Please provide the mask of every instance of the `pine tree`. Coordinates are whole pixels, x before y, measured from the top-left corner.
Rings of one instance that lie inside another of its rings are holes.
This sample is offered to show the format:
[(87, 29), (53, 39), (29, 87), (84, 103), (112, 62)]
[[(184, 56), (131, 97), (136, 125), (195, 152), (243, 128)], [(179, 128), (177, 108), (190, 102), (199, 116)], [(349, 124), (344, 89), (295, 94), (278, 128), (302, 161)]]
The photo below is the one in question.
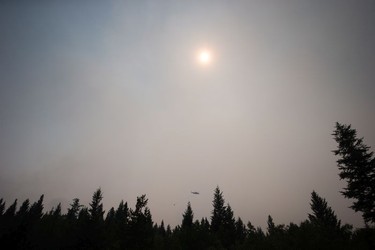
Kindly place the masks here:
[(225, 247), (229, 248), (235, 243), (236, 233), (236, 228), (234, 215), (233, 210), (232, 210), (230, 205), (228, 203), (225, 210), (225, 215), (223, 225), (223, 238), (222, 240)]
[(225, 210), (224, 224), (225, 228), (230, 229), (234, 229), (235, 227), (235, 222), (233, 210), (232, 210), (230, 205), (228, 203)]
[(129, 215), (129, 211), (127, 202), (125, 203), (122, 201), (121, 201), (116, 211), (115, 212), (115, 217), (117, 222), (127, 224)]
[(43, 215), (43, 207), (44, 209), (43, 203), (44, 195), (41, 195), (41, 196), (38, 201), (33, 203), (30, 208), (29, 213), (32, 219), (37, 220), (39, 220)]
[(90, 215), (89, 211), (87, 207), (83, 207), (82, 210), (81, 208), (78, 214), (78, 219), (81, 223), (83, 222), (87, 223), (85, 222), (89, 221), (90, 217)]
[(92, 201), (90, 204), (90, 208), (89, 210), (91, 218), (94, 221), (102, 221), (104, 213), (102, 201), (103, 196), (102, 195), (101, 189), (100, 188), (95, 191), (92, 197)]
[(151, 213), (148, 207), (147, 208), (148, 199), (146, 199), (146, 195), (141, 195), (143, 196), (137, 197), (137, 201), (136, 205), (135, 210), (130, 209), (129, 233), (130, 238), (129, 243), (131, 247), (129, 248), (140, 249), (149, 249), (152, 243), (153, 229), (153, 225)]
[(86, 232), (87, 238), (86, 244), (89, 248), (94, 249), (103, 249), (106, 243), (105, 239), (104, 228), (104, 213), (102, 200), (103, 198), (102, 192), (99, 187), (94, 193), (92, 197), (92, 201), (91, 201), (89, 210), (88, 210), (90, 217), (89, 221), (84, 228)]
[(337, 161), (337, 164), (340, 171), (339, 175), (341, 179), (345, 179), (347, 182), (347, 186), (342, 193), (346, 198), (356, 199), (351, 207), (353, 209), (357, 212), (360, 211), (364, 214), (362, 216), (366, 224), (369, 222), (375, 223), (375, 159), (373, 156), (373, 152), (370, 152), (370, 147), (363, 143), (363, 138), (357, 138), (357, 131), (351, 128), (351, 125), (344, 125), (336, 122), (336, 128), (333, 134), (334, 138), (338, 144), (337, 150), (333, 150), (334, 154), (340, 157)]
[(245, 239), (246, 235), (246, 227), (240, 217), (238, 217), (237, 221), (235, 223), (236, 232), (235, 236), (236, 234), (236, 239), (240, 242), (241, 242)]
[(109, 224), (113, 223), (115, 219), (115, 211), (113, 207), (108, 211), (108, 212), (106, 216), (105, 222)]
[(14, 217), (16, 212), (17, 206), (17, 200), (16, 198), (14, 202), (11, 206), (10, 205), (6, 211), (5, 210), (4, 216), (10, 218), (10, 217)]
[(268, 235), (271, 235), (275, 233), (276, 227), (273, 221), (273, 217), (272, 219), (271, 215), (268, 215), (267, 225), (267, 229)]
[(339, 229), (341, 225), (341, 221), (337, 219), (337, 217), (331, 207), (329, 207), (325, 199), (320, 197), (314, 190), (311, 195), (311, 201), (310, 205), (311, 205), (312, 214), (308, 214), (309, 219), (312, 224), (318, 226), (333, 229)]
[(74, 220), (78, 218), (78, 215), (82, 206), (82, 205), (79, 204), (79, 200), (80, 199), (77, 198), (73, 199), (73, 203), (69, 205), (72, 206), (68, 209), (67, 216), (68, 220)]
[(19, 209), (17, 213), (16, 212), (17, 216), (18, 216), (22, 217), (27, 215), (29, 211), (30, 207), (30, 204), (29, 199), (26, 199), (22, 204)]
[(163, 238), (164, 237), (166, 236), (166, 231), (163, 219), (161, 222), (160, 228), (159, 226), (159, 231)]
[(56, 218), (60, 217), (61, 215), (61, 203), (59, 203), (54, 211), (52, 215)]
[(190, 202), (188, 202), (187, 207), (183, 215), (182, 226), (182, 228), (191, 228), (193, 224), (193, 219), (194, 215), (192, 210)]
[(128, 234), (128, 228), (129, 216), (130, 216), (127, 202), (123, 203), (125, 202), (122, 200), (119, 205), (115, 212), (115, 220), (118, 227), (117, 233), (119, 241), (120, 248), (123, 249), (127, 248)]
[(213, 232), (217, 232), (223, 224), (225, 219), (226, 213), (225, 200), (224, 200), (222, 192), (220, 190), (219, 186), (217, 186), (214, 192), (213, 209), (211, 219), (211, 229)]

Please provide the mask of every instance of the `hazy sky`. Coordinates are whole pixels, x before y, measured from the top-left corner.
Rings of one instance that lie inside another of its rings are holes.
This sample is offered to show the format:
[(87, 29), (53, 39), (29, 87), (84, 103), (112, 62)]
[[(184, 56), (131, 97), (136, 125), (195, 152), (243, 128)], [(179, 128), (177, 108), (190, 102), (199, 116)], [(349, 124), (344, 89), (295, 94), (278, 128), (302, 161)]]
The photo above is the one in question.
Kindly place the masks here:
[[(173, 225), (180, 224), (187, 202), (191, 202), (196, 219), (211, 217), (213, 190), (219, 185), (236, 216), (257, 226), (264, 226), (270, 213), (277, 224), (306, 220), (310, 209), (310, 194), (314, 190), (328, 201), (343, 222), (362, 226), (362, 217), (347, 207), (351, 204), (338, 192), (346, 185), (339, 178), (334, 156), (331, 151), (337, 147), (331, 135), (336, 121), (352, 124), (370, 147), (375, 147), (375, 2), (371, 0), (251, 1), (170, 1), (36, 1), (0, 1), (0, 195), (10, 204), (15, 198), (36, 200), (45, 193), (45, 206), (49, 209), (61, 201), (65, 210), (76, 196), (87, 206), (97, 187), (103, 188), (105, 209), (115, 206), (123, 199), (133, 207), (137, 196), (146, 193), (154, 221)], [(213, 54), (212, 64), (204, 68), (196, 62), (196, 52), (203, 47), (209, 48)], [(192, 195), (190, 191), (199, 191), (201, 195)]]

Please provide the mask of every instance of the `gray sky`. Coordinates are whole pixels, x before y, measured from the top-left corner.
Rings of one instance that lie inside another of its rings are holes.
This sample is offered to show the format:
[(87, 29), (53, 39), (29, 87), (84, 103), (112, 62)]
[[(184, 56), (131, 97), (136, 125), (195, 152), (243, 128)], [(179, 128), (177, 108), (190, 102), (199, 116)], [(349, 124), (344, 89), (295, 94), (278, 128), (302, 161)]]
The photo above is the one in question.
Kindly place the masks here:
[[(348, 1), (279, 1), (97, 1), (0, 1), (0, 195), (10, 203), (16, 198), (35, 200), (44, 193), (47, 209), (61, 201), (66, 209), (76, 196), (87, 206), (96, 188), (102, 187), (106, 211), (123, 199), (133, 206), (138, 195), (147, 194), (154, 221), (173, 225), (180, 224), (186, 205), (190, 201), (196, 218), (210, 217), (214, 188), (218, 185), (237, 216), (258, 226), (265, 226), (268, 213), (279, 223), (299, 222), (306, 219), (310, 209), (310, 193), (315, 190), (328, 201), (343, 222), (362, 226), (362, 217), (347, 207), (351, 204), (339, 192), (346, 182), (340, 181), (332, 150), (336, 147), (331, 135), (336, 121), (352, 124), (370, 147), (375, 145), (375, 45), (375, 1)], [(198, 64), (195, 58), (198, 48), (208, 47), (215, 56), (207, 68)], [(189, 191), (199, 191), (201, 195), (192, 195)]]

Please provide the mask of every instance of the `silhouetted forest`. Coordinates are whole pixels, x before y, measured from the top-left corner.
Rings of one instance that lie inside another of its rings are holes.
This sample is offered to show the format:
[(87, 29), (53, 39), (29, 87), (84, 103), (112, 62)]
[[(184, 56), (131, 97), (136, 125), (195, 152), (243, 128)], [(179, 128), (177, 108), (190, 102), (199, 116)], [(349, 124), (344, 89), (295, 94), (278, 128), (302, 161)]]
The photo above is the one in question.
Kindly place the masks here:
[(189, 202), (182, 216), (182, 224), (172, 229), (169, 225), (164, 225), (163, 220), (159, 225), (153, 222), (151, 213), (147, 205), (148, 200), (145, 195), (138, 197), (135, 208), (129, 208), (127, 202), (121, 201), (117, 208), (111, 208), (105, 215), (102, 202), (102, 191), (99, 189), (94, 193), (89, 207), (82, 206), (77, 198), (73, 200), (66, 214), (62, 213), (60, 204), (48, 212), (43, 213), (43, 194), (37, 202), (31, 204), (28, 199), (22, 202), (17, 210), (17, 199), (5, 209), (5, 202), (0, 199), (0, 238), (2, 249), (373, 249), (375, 234), (374, 229), (369, 227), (355, 230), (348, 224), (341, 225), (340, 221), (324, 199), (313, 191), (311, 197), (311, 212), (306, 220), (297, 225), (293, 223), (277, 225), (273, 222), (273, 218), (269, 215), (265, 232), (260, 227), (256, 228), (250, 222), (244, 223), (241, 218), (235, 218), (234, 213), (229, 205), (225, 205), (223, 194), (218, 187), (214, 190), (213, 208), (210, 219), (194, 220), (194, 212)]
[(333, 152), (340, 157), (337, 162), (340, 172), (340, 177), (347, 180), (348, 185), (342, 193), (345, 197), (356, 199), (352, 207), (356, 211), (362, 211), (365, 224), (365, 228), (355, 229), (350, 225), (342, 223), (324, 198), (320, 197), (314, 190), (311, 194), (311, 211), (307, 215), (307, 219), (299, 224), (278, 225), (273, 222), (273, 218), (269, 214), (266, 231), (259, 227), (255, 228), (251, 222), (244, 222), (240, 217), (236, 218), (230, 205), (225, 203), (225, 199), (219, 187), (214, 190), (211, 214), (209, 218), (195, 219), (193, 209), (188, 201), (186, 210), (182, 211), (181, 224), (173, 228), (168, 225), (154, 223), (146, 195), (137, 197), (135, 208), (129, 208), (127, 202), (121, 201), (117, 208), (112, 207), (105, 213), (102, 202), (103, 196), (101, 189), (96, 190), (88, 207), (82, 205), (78, 198), (73, 199), (66, 213), (62, 213), (61, 204), (44, 213), (43, 194), (39, 200), (32, 203), (27, 199), (19, 204), (17, 200), (7, 206), (4, 200), (0, 198), (0, 241), (1, 249), (375, 249), (375, 228), (369, 224), (373, 225), (375, 216), (374, 200), (375, 188), (375, 160), (369, 147), (363, 144), (363, 138), (358, 139), (355, 130), (349, 126), (336, 123), (336, 129), (333, 135), (338, 144), (338, 149)]

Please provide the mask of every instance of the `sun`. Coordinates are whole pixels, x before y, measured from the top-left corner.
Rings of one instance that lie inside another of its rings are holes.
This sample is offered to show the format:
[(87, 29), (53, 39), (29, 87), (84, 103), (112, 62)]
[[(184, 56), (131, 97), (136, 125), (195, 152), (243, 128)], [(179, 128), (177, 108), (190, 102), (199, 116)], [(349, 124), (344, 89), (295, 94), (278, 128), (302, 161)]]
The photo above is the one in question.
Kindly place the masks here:
[(207, 65), (211, 63), (212, 59), (212, 53), (207, 49), (203, 49), (199, 51), (197, 57), (198, 62), (202, 65)]

